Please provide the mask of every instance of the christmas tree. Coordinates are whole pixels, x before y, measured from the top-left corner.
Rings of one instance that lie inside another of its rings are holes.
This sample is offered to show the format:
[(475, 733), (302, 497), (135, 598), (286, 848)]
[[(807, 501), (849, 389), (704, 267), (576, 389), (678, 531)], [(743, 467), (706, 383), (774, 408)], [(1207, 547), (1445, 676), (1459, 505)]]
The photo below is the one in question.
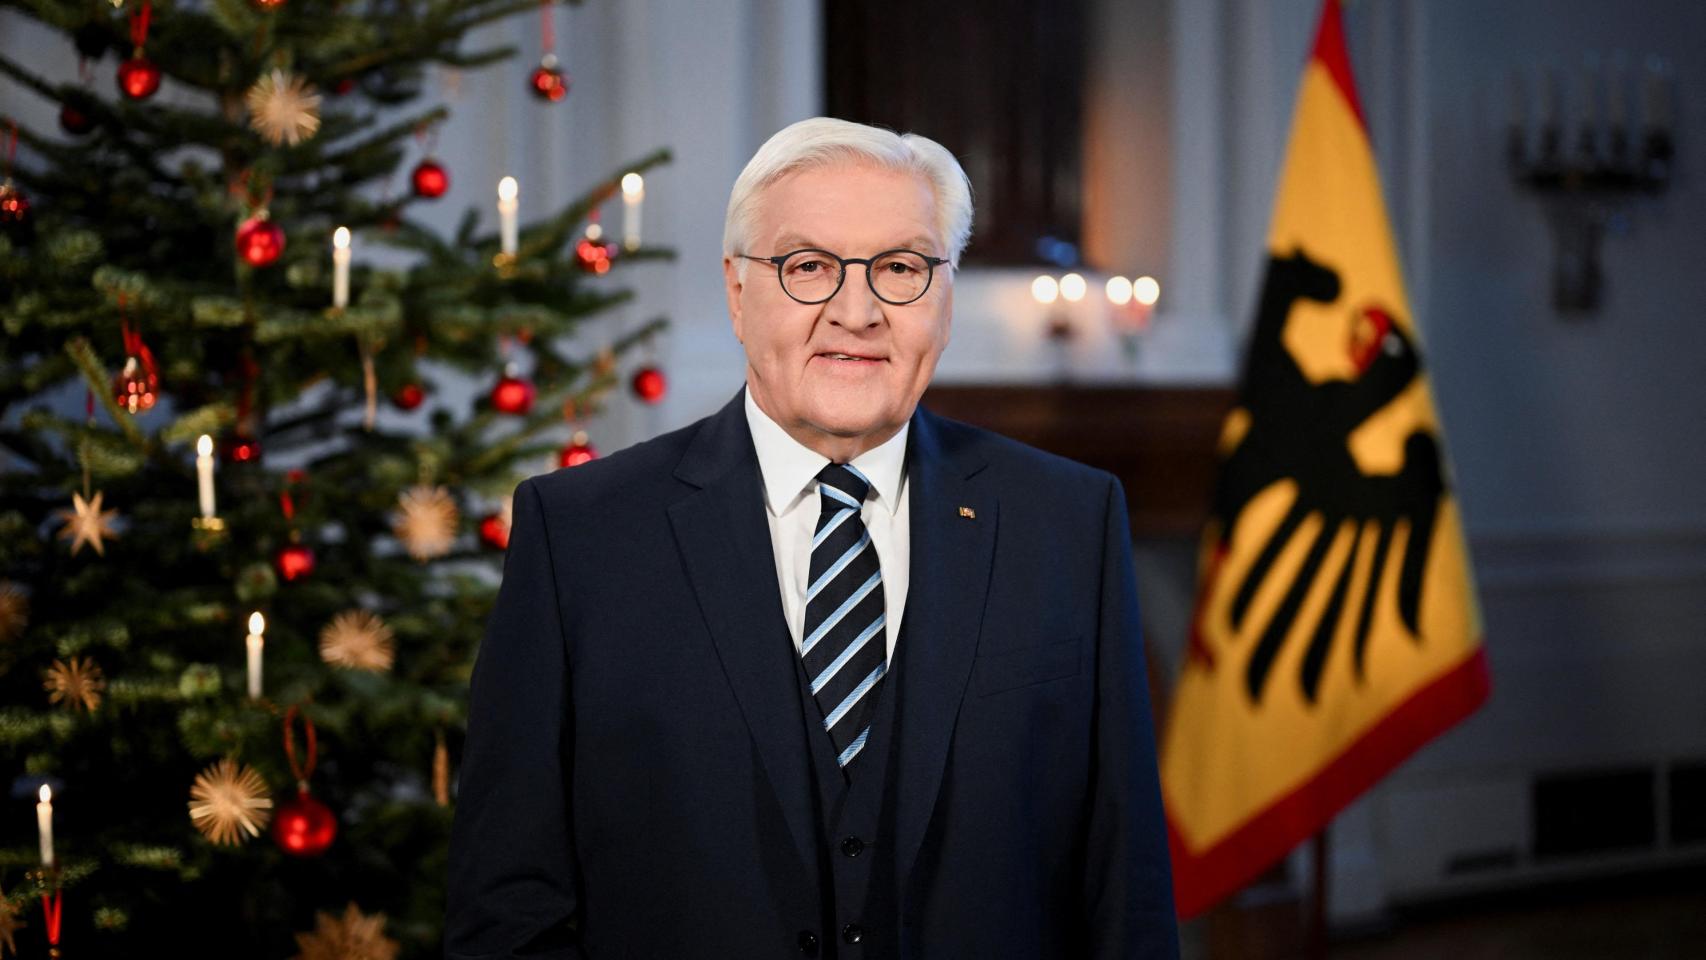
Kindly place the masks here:
[[(500, 187), (498, 224), (471, 209), (452, 238), (437, 235), (410, 215), (445, 193), (449, 170), (418, 148), (448, 113), (422, 92), (434, 70), (508, 69), (545, 111), (569, 89), (550, 49), (551, 3), (534, 0), (3, 0), (64, 35), (67, 62), (82, 61), (83, 83), (56, 83), (0, 56), (4, 82), (60, 105), (60, 131), (36, 130), (1, 117), (0, 335), (0, 766), (13, 787), (0, 826), (0, 954), (46, 955), (51, 941), (80, 956), (424, 957), (437, 955), (454, 774), (469, 672), (501, 570), (509, 493), (524, 475), (596, 456), (578, 424), (608, 402), (656, 401), (663, 376), (624, 359), (663, 323), (660, 318), (590, 349), (569, 342), (581, 322), (628, 299), (602, 275), (614, 265), (669, 253), (601, 235), (597, 213), (667, 152), (626, 163), (560, 212), (521, 221), (513, 181)], [(545, 57), (518, 63), (514, 48), (462, 50), (469, 30), (511, 16), (543, 16)], [(444, 403), (434, 375), (472, 377), (490, 388), (473, 402)], [(388, 247), (399, 265), (381, 269), (350, 254)], [(387, 178), (408, 162), (408, 194), (386, 197)]]

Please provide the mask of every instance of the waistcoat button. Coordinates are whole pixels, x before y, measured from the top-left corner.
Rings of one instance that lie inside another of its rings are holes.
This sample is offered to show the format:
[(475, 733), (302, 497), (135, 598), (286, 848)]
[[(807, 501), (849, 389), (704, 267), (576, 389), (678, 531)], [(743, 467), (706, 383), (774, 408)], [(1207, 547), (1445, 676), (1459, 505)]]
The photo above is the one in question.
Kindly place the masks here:
[(818, 939), (815, 934), (810, 931), (802, 931), (798, 933), (797, 943), (801, 954), (810, 957), (818, 956)]
[(845, 926), (842, 932), (843, 940), (849, 944), (856, 944), (862, 941), (862, 929), (857, 923), (850, 923)]
[(848, 836), (841, 842), (841, 849), (845, 856), (850, 857), (856, 857), (864, 850), (864, 843), (856, 836)]

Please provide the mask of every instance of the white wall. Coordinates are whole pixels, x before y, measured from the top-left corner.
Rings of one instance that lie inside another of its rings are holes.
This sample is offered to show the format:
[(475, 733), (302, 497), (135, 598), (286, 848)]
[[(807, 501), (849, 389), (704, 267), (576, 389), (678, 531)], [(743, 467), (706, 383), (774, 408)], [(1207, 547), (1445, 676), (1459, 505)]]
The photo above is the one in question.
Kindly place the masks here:
[[(1435, 359), (1435, 381), (1479, 567), (1496, 688), (1488, 709), (1405, 772), (1417, 789), (1499, 779), (1503, 774), (1706, 758), (1706, 704), (1692, 680), (1706, 675), (1706, 505), (1688, 494), (1706, 480), (1706, 449), (1700, 442), (1706, 382), (1699, 377), (1698, 318), (1706, 313), (1706, 291), (1695, 264), (1706, 239), (1705, 101), (1698, 94), (1706, 69), (1706, 6), (1687, 0), (1642, 2), (1638, 14), (1584, 0), (1507, 2), (1495, 7), (1465, 1), (1417, 7), (1417, 85), (1425, 90), (1420, 135), (1427, 143), (1425, 248), (1428, 334)], [(1667, 194), (1627, 205), (1628, 228), (1604, 239), (1605, 301), (1598, 316), (1582, 323), (1564, 320), (1549, 305), (1551, 240), (1542, 206), (1499, 174), (1509, 71), (1544, 64), (1577, 75), (1586, 53), (1622, 50), (1636, 58), (1655, 52), (1673, 61), (1680, 79), (1677, 176)], [(1509, 796), (1467, 797), (1460, 805), (1463, 830), (1510, 807)], [(1427, 850), (1391, 862), (1394, 887), (1414, 881)]]

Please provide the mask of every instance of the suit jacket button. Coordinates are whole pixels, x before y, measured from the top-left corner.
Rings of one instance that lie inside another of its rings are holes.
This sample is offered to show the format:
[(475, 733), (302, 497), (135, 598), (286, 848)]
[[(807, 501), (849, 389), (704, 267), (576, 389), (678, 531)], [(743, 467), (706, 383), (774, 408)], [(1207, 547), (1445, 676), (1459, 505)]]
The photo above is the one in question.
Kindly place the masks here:
[(856, 836), (848, 836), (841, 842), (841, 851), (848, 857), (856, 857), (864, 850), (864, 843)]
[(849, 944), (857, 944), (861, 942), (862, 938), (862, 929), (856, 922), (845, 925), (842, 931), (842, 936), (844, 941)]
[(810, 931), (800, 931), (797, 940), (798, 947), (802, 955), (813, 957), (818, 956), (818, 939), (815, 934)]

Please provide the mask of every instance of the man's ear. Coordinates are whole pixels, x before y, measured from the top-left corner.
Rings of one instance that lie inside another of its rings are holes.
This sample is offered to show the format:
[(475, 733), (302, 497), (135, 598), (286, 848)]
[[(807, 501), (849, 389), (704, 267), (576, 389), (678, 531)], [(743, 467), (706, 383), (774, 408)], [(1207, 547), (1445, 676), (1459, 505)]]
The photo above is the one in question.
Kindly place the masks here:
[(734, 333), (738, 341), (744, 343), (742, 323), (741, 298), (743, 284), (739, 265), (733, 257), (725, 256), (723, 262), (727, 303)]

